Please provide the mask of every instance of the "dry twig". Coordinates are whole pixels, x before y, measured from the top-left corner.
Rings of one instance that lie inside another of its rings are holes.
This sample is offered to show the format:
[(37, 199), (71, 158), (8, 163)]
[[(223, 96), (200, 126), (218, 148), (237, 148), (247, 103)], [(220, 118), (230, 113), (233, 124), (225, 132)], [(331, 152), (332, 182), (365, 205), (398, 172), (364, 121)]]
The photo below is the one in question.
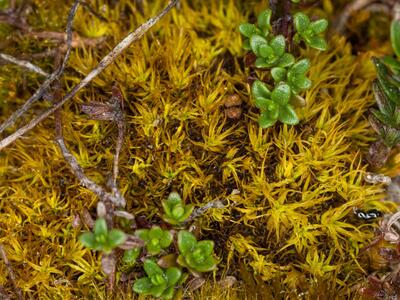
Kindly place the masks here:
[(15, 64), (19, 66), (23, 67), (36, 73), (44, 76), (48, 76), (50, 75), (39, 67), (25, 60), (21, 60), (9, 55), (2, 53), (0, 53), (0, 58), (9, 63)]
[[(108, 66), (115, 61), (117, 57), (121, 55), (123, 51), (133, 43), (139, 39), (152, 27), (175, 6), (178, 0), (172, 0), (158, 15), (150, 19), (135, 30), (127, 35), (122, 41), (117, 44), (111, 52), (107, 54), (91, 72), (78, 84), (68, 93), (64, 96), (62, 100), (46, 111), (34, 119), (29, 123), (22, 127), (12, 134), (0, 141), (0, 150), (1, 150), (32, 129), (42, 121), (51, 115), (65, 103), (76, 95), (76, 93), (86, 86)], [(3, 124), (0, 128), (4, 126)]]
[(76, 0), (71, 9), (68, 18), (66, 30), (66, 40), (67, 48), (65, 56), (62, 65), (57, 69), (50, 75), (36, 92), (25, 102), (23, 106), (11, 115), (4, 123), (0, 125), (0, 134), (7, 128), (13, 125), (19, 117), (25, 113), (35, 102), (41, 98), (53, 82), (63, 73), (71, 52), (72, 38), (72, 25), (74, 17), (77, 11), (80, 1)]

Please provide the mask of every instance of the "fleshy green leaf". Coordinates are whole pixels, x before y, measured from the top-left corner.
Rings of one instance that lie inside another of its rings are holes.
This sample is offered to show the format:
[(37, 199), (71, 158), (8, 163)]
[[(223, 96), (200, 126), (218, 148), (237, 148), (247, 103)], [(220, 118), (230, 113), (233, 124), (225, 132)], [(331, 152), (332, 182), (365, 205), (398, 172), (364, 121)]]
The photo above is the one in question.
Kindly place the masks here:
[(182, 222), (186, 221), (189, 217), (193, 211), (194, 207), (193, 205), (186, 205), (185, 208), (185, 213), (181, 216), (179, 221)]
[(178, 233), (178, 247), (180, 252), (184, 255), (186, 255), (186, 253), (191, 252), (194, 247), (196, 246), (197, 242), (196, 237), (188, 231), (183, 230)]
[(284, 81), (286, 78), (286, 70), (284, 68), (280, 67), (276, 67), (271, 69), (271, 74), (275, 82), (277, 82)]
[(165, 283), (155, 286), (154, 285), (151, 289), (151, 295), (153, 295), (155, 297), (160, 297), (166, 289), (167, 288), (167, 284), (165, 281)]
[(305, 31), (310, 25), (310, 20), (306, 14), (299, 12), (294, 15), (294, 23), (296, 31), (300, 32), (301, 33)]
[(288, 76), (289, 74), (293, 74), (297, 75), (299, 74), (303, 75), (308, 71), (310, 67), (310, 63), (309, 59), (303, 59), (297, 62), (290, 68)]
[(280, 35), (276, 36), (271, 40), (270, 45), (274, 51), (275, 55), (278, 57), (282, 56), (284, 54), (285, 50), (285, 39), (283, 35)]
[(260, 56), (259, 49), (260, 46), (263, 45), (268, 45), (268, 44), (267, 40), (263, 37), (255, 34), (251, 36), (250, 41), (250, 45), (253, 52), (258, 56)]
[(277, 59), (273, 60), (267, 60), (264, 58), (261, 57), (257, 58), (255, 62), (255, 66), (258, 68), (269, 68), (276, 65), (276, 63)]
[(264, 45), (260, 45), (258, 49), (258, 53), (259, 53), (261, 57), (266, 58), (270, 57), (274, 55), (274, 52), (272, 48), (266, 44), (262, 44)]
[(295, 61), (295, 59), (293, 55), (289, 53), (284, 53), (279, 59), (278, 63), (277, 61), (277, 66), (280, 67), (284, 68), (292, 65)]
[(255, 32), (255, 30), (256, 26), (254, 24), (244, 23), (239, 25), (239, 30), (241, 34), (248, 38), (250, 38)]
[(94, 227), (94, 235), (97, 236), (103, 235), (107, 235), (107, 227), (106, 220), (104, 218), (100, 218), (96, 220)]
[(132, 248), (134, 249), (125, 250), (122, 260), (123, 260), (123, 262), (129, 265), (133, 265), (136, 261), (141, 251), (141, 248)]
[(306, 90), (310, 88), (312, 84), (311, 80), (304, 76), (297, 76), (295, 80), (296, 89), (301, 90)]
[(400, 57), (400, 20), (393, 20), (391, 23), (391, 33), (390, 39), (391, 37), (391, 43), (394, 51), (397, 56)]
[(242, 48), (246, 50), (251, 50), (250, 41), (251, 40), (247, 39), (243, 41)]
[(271, 95), (271, 99), (276, 103), (278, 103), (281, 105), (287, 104), (289, 101), (291, 95), (291, 91), (290, 87), (286, 84), (284, 83), (282, 83), (275, 87), (275, 88)]
[(315, 21), (310, 24), (310, 27), (315, 34), (319, 34), (323, 32), (327, 29), (328, 25), (328, 21), (325, 19), (320, 19)]
[(91, 232), (85, 232), (79, 236), (79, 241), (86, 247), (90, 249), (94, 249), (96, 247), (96, 243), (94, 234)]
[(161, 294), (161, 299), (172, 299), (174, 295), (174, 287), (172, 286), (168, 288), (163, 292), (162, 296)]
[(164, 273), (162, 269), (157, 265), (157, 263), (149, 259), (146, 259), (143, 264), (144, 269), (147, 275), (150, 277), (157, 275), (164, 275)]
[(145, 277), (147, 278), (141, 278), (136, 280), (133, 286), (134, 293), (135, 292), (139, 294), (145, 294), (143, 295), (149, 294), (152, 287), (153, 286), (149, 278)]
[(271, 29), (270, 21), (272, 13), (273, 12), (269, 9), (268, 9), (261, 12), (258, 17), (258, 25), (264, 32), (265, 33), (269, 32)]
[(135, 231), (135, 235), (141, 239), (146, 242), (149, 241), (149, 229), (140, 229)]
[(206, 258), (201, 264), (196, 266), (195, 270), (199, 272), (208, 272), (214, 270), (216, 267), (216, 262), (217, 262), (214, 257), (210, 256)]
[(307, 45), (308, 45), (313, 48), (319, 50), (323, 51), (327, 50), (327, 44), (324, 38), (319, 36), (313, 36), (308, 40), (306, 41)]
[(255, 103), (256, 107), (262, 110), (268, 110), (270, 106), (271, 105), (275, 104), (272, 100), (260, 97), (255, 99)]
[(148, 243), (147, 245), (146, 243), (146, 248), (148, 252), (152, 255), (156, 255), (156, 254), (160, 253), (161, 249), (161, 247), (159, 243), (154, 244), (152, 243)]
[(160, 242), (159, 242), (161, 247), (164, 248), (168, 247), (171, 243), (173, 239), (173, 235), (168, 231), (164, 231), (162, 237), (160, 238)]
[(295, 125), (299, 123), (299, 120), (297, 115), (293, 108), (289, 105), (288, 105), (281, 107), (279, 114), (279, 120), (283, 123), (291, 125)]
[(150, 229), (149, 234), (149, 239), (160, 239), (163, 235), (163, 230), (158, 226), (154, 226)]
[(120, 230), (116, 229), (112, 229), (108, 234), (108, 243), (111, 248), (114, 248), (124, 243), (126, 239), (126, 234)]
[(196, 249), (200, 249), (205, 255), (211, 255), (213, 251), (214, 246), (214, 242), (210, 240), (201, 240), (203, 241), (199, 241), (196, 246)]
[(267, 128), (272, 126), (276, 123), (277, 119), (270, 115), (272, 114), (264, 110), (264, 112), (261, 112), (258, 122), (261, 128)]
[(389, 56), (384, 56), (386, 57), (381, 58), (382, 62), (389, 67), (392, 71), (393, 72), (397, 74), (400, 74), (400, 62), (394, 58)]
[(271, 94), (271, 93), (266, 84), (258, 80), (257, 80), (253, 82), (252, 89), (252, 94), (254, 98), (269, 98)]
[(176, 284), (179, 280), (182, 274), (181, 270), (175, 267), (170, 267), (172, 268), (168, 268), (165, 273), (168, 281), (168, 286), (172, 286)]

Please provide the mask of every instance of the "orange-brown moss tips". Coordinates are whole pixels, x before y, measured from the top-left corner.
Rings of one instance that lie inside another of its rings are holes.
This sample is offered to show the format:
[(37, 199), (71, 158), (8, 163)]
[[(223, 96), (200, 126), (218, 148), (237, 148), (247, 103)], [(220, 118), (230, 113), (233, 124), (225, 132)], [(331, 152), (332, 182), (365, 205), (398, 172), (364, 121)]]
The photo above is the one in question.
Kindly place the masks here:
[[(78, 104), (92, 100), (102, 101), (108, 98), (114, 80), (123, 88), (129, 128), (121, 157), (120, 186), (127, 200), (127, 210), (136, 216), (143, 216), (149, 223), (158, 224), (162, 216), (162, 202), (172, 190), (179, 191), (186, 204), (202, 206), (214, 200), (222, 200), (226, 206), (209, 210), (195, 221), (195, 232), (200, 238), (214, 240), (216, 255), (221, 258), (219, 269), (193, 297), (216, 297), (235, 298), (253, 294), (254, 286), (260, 286), (294, 296), (309, 291), (312, 295), (318, 282), (325, 282), (334, 295), (347, 292), (347, 288), (362, 280), (366, 266), (359, 261), (359, 251), (373, 236), (373, 225), (363, 223), (353, 218), (353, 207), (375, 208), (387, 212), (393, 205), (381, 201), (381, 187), (363, 182), (366, 166), (362, 155), (373, 135), (366, 118), (366, 112), (373, 102), (370, 86), (374, 76), (373, 65), (367, 62), (372, 53), (352, 55), (350, 46), (344, 39), (331, 38), (329, 52), (318, 54), (311, 50), (303, 54), (311, 60), (310, 78), (315, 85), (303, 95), (308, 104), (299, 111), (300, 123), (296, 128), (283, 125), (263, 130), (258, 127), (247, 80), (247, 70), (241, 65), (240, 35), (236, 28), (254, 11), (240, 1), (227, 1), (181, 1), (181, 10), (175, 10), (111, 66), (71, 103), (64, 108), (65, 137), (69, 147), (90, 176), (97, 182), (105, 182), (111, 170), (113, 142), (116, 134), (114, 127), (85, 118), (77, 108)], [(93, 194), (80, 186), (67, 167), (58, 149), (51, 139), (53, 123), (50, 118), (24, 138), (0, 154), (0, 194), (2, 198), (0, 220), (0, 240), (14, 269), (17, 284), (28, 298), (105, 298), (105, 287), (98, 257), (81, 246), (76, 239), (87, 228), (82, 221), (72, 225), (87, 207), (92, 212), (97, 200)], [(111, 21), (106, 32), (102, 32), (104, 24), (95, 20), (84, 32), (85, 23), (93, 18), (87, 10), (81, 8), (75, 26), (81, 35), (108, 37), (101, 47), (74, 50), (64, 82), (66, 89), (77, 83), (121, 37), (164, 5), (165, 1), (144, 1), (144, 17), (131, 2), (123, 0), (113, 6), (101, 1), (94, 6)], [(23, 71), (2, 65), (0, 75), (1, 91), (10, 97), (1, 120), (26, 98), (17, 93), (32, 94), (40, 79), (31, 80), (24, 90)], [(241, 118), (233, 121), (224, 115), (224, 97), (236, 93), (243, 101)], [(42, 49), (41, 42), (13, 35), (15, 53)], [(31, 18), (41, 15), (34, 27), (45, 28), (46, 22), (39, 22), (53, 7), (52, 1), (34, 1), (37, 5)], [(131, 282), (119, 280), (116, 289), (117, 297), (132, 298)], [(229, 292), (214, 284), (228, 275), (235, 276), (240, 281)], [(5, 266), (0, 262), (0, 283), (8, 293), (12, 290)], [(46, 70), (52, 68), (48, 62), (35, 61)], [(264, 8), (265, 0), (256, 5), (258, 11)], [(63, 28), (52, 21), (52, 30)]]

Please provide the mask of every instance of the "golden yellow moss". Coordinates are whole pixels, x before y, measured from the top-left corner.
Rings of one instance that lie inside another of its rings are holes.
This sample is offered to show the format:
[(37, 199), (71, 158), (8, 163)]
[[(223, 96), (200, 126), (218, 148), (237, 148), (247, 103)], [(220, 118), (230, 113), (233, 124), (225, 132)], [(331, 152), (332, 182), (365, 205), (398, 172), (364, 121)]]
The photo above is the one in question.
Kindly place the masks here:
[[(353, 207), (374, 208), (387, 212), (394, 208), (392, 204), (381, 201), (382, 187), (363, 183), (367, 165), (362, 156), (374, 134), (367, 121), (367, 110), (374, 103), (370, 86), (375, 74), (370, 58), (375, 53), (367, 52), (354, 56), (344, 38), (333, 37), (327, 53), (303, 52), (313, 62), (309, 75), (315, 85), (305, 95), (307, 106), (299, 111), (302, 123), (294, 128), (280, 124), (265, 130), (260, 129), (256, 121), (257, 111), (252, 103), (247, 82), (248, 71), (243, 67), (240, 35), (236, 28), (254, 12), (263, 8), (265, 1), (258, 1), (254, 7), (238, 1), (181, 1), (181, 8), (170, 13), (148, 34), (130, 48), (64, 109), (65, 136), (71, 150), (95, 182), (104, 183), (110, 173), (116, 128), (111, 124), (89, 120), (80, 113), (78, 105), (91, 100), (104, 101), (109, 97), (112, 84), (116, 81), (124, 91), (129, 128), (121, 158), (120, 184), (127, 200), (127, 210), (135, 215), (146, 216), (149, 222), (158, 222), (161, 202), (171, 190), (178, 190), (187, 202), (200, 206), (217, 199), (228, 202), (225, 208), (210, 210), (194, 223), (202, 239), (214, 239), (221, 262), (213, 278), (220, 279), (233, 274), (239, 281), (231, 291), (223, 289), (209, 277), (207, 283), (192, 296), (199, 299), (227, 299), (265, 297), (269, 295), (296, 297), (303, 292), (310, 296), (320, 293), (336, 295), (349, 293), (352, 286), (363, 281), (367, 266), (358, 258), (359, 251), (373, 236), (373, 225), (357, 221), (353, 215)], [(50, 118), (0, 154), (0, 240), (14, 269), (18, 285), (27, 297), (44, 299), (105, 298), (105, 287), (98, 254), (85, 249), (76, 241), (83, 228), (73, 228), (71, 222), (86, 207), (93, 211), (97, 200), (93, 194), (80, 186), (69, 170), (52, 138), (53, 124)], [(103, 48), (74, 49), (64, 81), (65, 87), (70, 88), (92, 69), (106, 52), (127, 33), (163, 7), (166, 1), (144, 1), (145, 17), (140, 15), (132, 1), (122, 0), (113, 6), (101, 0), (93, 2), (112, 23), (106, 25), (81, 8), (74, 24), (79, 33), (87, 37), (109, 36)], [(1, 66), (0, 93), (8, 98), (0, 102), (2, 121), (39, 85), (41, 79), (31, 75), (24, 79), (25, 71), (13, 66)], [(35, 0), (37, 9), (29, 19), (38, 29), (63, 30), (59, 15), (66, 15), (68, 4)], [(223, 109), (223, 97), (232, 93), (238, 93), (244, 101), (244, 115), (238, 122), (226, 119)], [(38, 41), (30, 41), (25, 37), (14, 37), (13, 51), (36, 51), (43, 48)], [(132, 299), (131, 282), (117, 284), (118, 299)], [(8, 291), (12, 290), (4, 264), (0, 263), (0, 285)], [(51, 63), (37, 63), (51, 71)], [(64, 12), (58, 15), (48, 14), (54, 9)], [(50, 105), (42, 102), (39, 108)]]

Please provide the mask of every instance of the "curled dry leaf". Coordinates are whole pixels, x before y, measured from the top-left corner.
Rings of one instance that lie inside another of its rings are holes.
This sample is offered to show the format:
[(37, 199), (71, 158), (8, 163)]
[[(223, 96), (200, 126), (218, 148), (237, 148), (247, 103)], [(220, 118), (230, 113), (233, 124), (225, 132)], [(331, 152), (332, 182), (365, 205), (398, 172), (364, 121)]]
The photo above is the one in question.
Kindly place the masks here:
[(124, 243), (123, 244), (118, 246), (120, 248), (124, 250), (128, 250), (144, 246), (144, 242), (139, 238), (133, 235), (126, 234), (126, 238), (127, 237)]
[(115, 273), (116, 266), (116, 262), (115, 257), (113, 252), (109, 254), (103, 254), (101, 262), (102, 264), (102, 269), (105, 274), (109, 276)]
[(236, 277), (232, 276), (226, 276), (226, 277), (218, 282), (219, 286), (224, 289), (231, 288), (237, 281)]
[(169, 254), (162, 257), (157, 261), (157, 264), (162, 268), (166, 269), (172, 267), (177, 267), (178, 265), (176, 261), (178, 257), (177, 254), (171, 253), (173, 254)]
[(118, 210), (114, 212), (114, 215), (118, 217), (124, 218), (128, 220), (133, 220), (136, 218), (133, 215), (125, 211)]
[(185, 290), (186, 291), (192, 292), (200, 288), (206, 281), (203, 277), (196, 277), (192, 279), (187, 283)]
[(91, 216), (89, 212), (86, 208), (83, 208), (82, 210), (81, 219), (86, 226), (91, 229), (94, 227), (95, 222)]
[(392, 181), (390, 177), (383, 174), (377, 174), (368, 172), (364, 177), (364, 180), (369, 183), (373, 184), (377, 184), (382, 183), (386, 185), (388, 185), (392, 183)]

